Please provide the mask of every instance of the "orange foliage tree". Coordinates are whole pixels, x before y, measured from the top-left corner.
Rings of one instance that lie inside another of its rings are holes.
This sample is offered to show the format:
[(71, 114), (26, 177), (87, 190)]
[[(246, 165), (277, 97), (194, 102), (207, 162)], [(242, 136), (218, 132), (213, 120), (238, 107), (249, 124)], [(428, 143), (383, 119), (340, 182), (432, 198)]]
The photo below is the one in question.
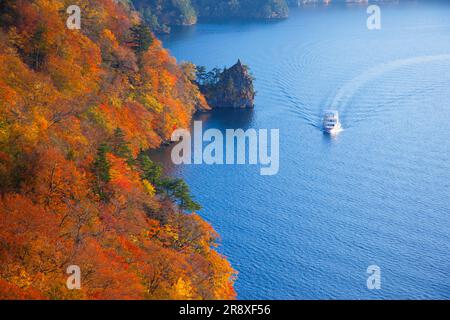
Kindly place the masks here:
[[(72, 2), (63, 0), (2, 0), (0, 7), (0, 299), (235, 299), (233, 286), (235, 272), (226, 259), (215, 250), (218, 238), (211, 226), (194, 213), (185, 211), (196, 206), (185, 207), (162, 191), (155, 173), (159, 171), (147, 159), (144, 167), (138, 157), (142, 150), (158, 147), (176, 127), (187, 127), (195, 110), (209, 108), (198, 89), (156, 38), (147, 32), (138, 15), (124, 1), (102, 0), (78, 0), (82, 15), (82, 30), (68, 30), (65, 26), (67, 15), (65, 10)], [(78, 265), (81, 270), (81, 290), (69, 290), (66, 285), (68, 265)], [(185, 185), (174, 180), (184, 193), (189, 191)]]

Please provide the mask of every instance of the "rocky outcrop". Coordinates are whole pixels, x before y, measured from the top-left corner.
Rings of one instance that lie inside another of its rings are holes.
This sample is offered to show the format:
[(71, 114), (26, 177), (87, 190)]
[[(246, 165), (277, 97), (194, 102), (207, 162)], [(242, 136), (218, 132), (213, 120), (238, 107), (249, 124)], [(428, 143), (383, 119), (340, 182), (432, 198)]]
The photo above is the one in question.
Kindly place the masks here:
[(204, 95), (209, 105), (213, 108), (254, 108), (254, 103), (255, 93), (253, 84), (254, 78), (250, 73), (249, 68), (239, 60), (232, 68), (222, 70), (216, 69), (212, 72), (208, 73), (209, 77), (207, 77), (206, 81), (200, 81), (199, 86), (201, 91)]

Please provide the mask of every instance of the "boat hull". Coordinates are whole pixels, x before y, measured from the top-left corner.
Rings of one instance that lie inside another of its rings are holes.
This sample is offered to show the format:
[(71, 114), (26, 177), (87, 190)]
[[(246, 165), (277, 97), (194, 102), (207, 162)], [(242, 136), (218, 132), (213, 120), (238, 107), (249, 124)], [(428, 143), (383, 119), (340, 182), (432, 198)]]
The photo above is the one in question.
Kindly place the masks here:
[(338, 133), (342, 131), (342, 127), (339, 125), (337, 126), (332, 128), (328, 128), (324, 127), (324, 132), (328, 134), (333, 135)]
[(341, 131), (342, 130), (339, 118), (339, 114), (338, 111), (334, 110), (328, 110), (324, 112), (323, 125), (323, 131), (329, 134), (335, 134)]

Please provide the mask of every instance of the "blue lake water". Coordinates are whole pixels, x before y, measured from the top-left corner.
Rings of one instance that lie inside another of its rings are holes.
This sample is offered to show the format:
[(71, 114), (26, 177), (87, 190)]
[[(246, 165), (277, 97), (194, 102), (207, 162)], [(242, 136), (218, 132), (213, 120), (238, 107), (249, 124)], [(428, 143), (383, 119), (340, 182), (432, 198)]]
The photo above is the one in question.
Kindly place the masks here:
[[(210, 166), (206, 165), (172, 166), (168, 150), (157, 155), (171, 173), (186, 178), (196, 198), (205, 208), (199, 213), (213, 225), (222, 237), (220, 250), (239, 273), (235, 287), (240, 299), (387, 299), (450, 298), (450, 3), (422, 1), (394, 5), (382, 4), (382, 30), (370, 32), (366, 26), (366, 6), (329, 5), (292, 9), (290, 19), (278, 22), (238, 22), (205, 23), (179, 30), (164, 39), (164, 44), (179, 61), (188, 60), (208, 68), (230, 66), (239, 58), (249, 65), (256, 79), (256, 108), (252, 111), (223, 111), (200, 115), (205, 128), (280, 128), (280, 172), (274, 176), (260, 176), (258, 166)], [(323, 110), (332, 107), (340, 111), (344, 131), (334, 138), (324, 135), (319, 126)], [(368, 265), (379, 265), (382, 277), (381, 290), (369, 290), (366, 285)]]

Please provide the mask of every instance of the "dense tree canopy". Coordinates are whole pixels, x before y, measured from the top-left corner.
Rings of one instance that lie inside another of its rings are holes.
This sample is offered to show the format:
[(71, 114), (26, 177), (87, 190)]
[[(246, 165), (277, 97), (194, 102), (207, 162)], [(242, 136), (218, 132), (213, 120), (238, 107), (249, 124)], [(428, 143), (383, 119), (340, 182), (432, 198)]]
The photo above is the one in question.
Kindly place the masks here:
[[(127, 1), (99, 0), (77, 0), (82, 13), (82, 30), (66, 29), (67, 8), (73, 2), (62, 0), (1, 0), (0, 8), (0, 298), (25, 299), (29, 298), (68, 299), (227, 299), (236, 297), (233, 287), (235, 273), (226, 259), (214, 250), (218, 237), (213, 228), (193, 212), (200, 207), (192, 198), (184, 181), (169, 178), (141, 151), (158, 146), (178, 127), (187, 127), (195, 109), (208, 108), (204, 98), (183, 70), (142, 23), (138, 14), (127, 5)], [(81, 290), (68, 290), (66, 286), (66, 267), (77, 264), (81, 270)]]

